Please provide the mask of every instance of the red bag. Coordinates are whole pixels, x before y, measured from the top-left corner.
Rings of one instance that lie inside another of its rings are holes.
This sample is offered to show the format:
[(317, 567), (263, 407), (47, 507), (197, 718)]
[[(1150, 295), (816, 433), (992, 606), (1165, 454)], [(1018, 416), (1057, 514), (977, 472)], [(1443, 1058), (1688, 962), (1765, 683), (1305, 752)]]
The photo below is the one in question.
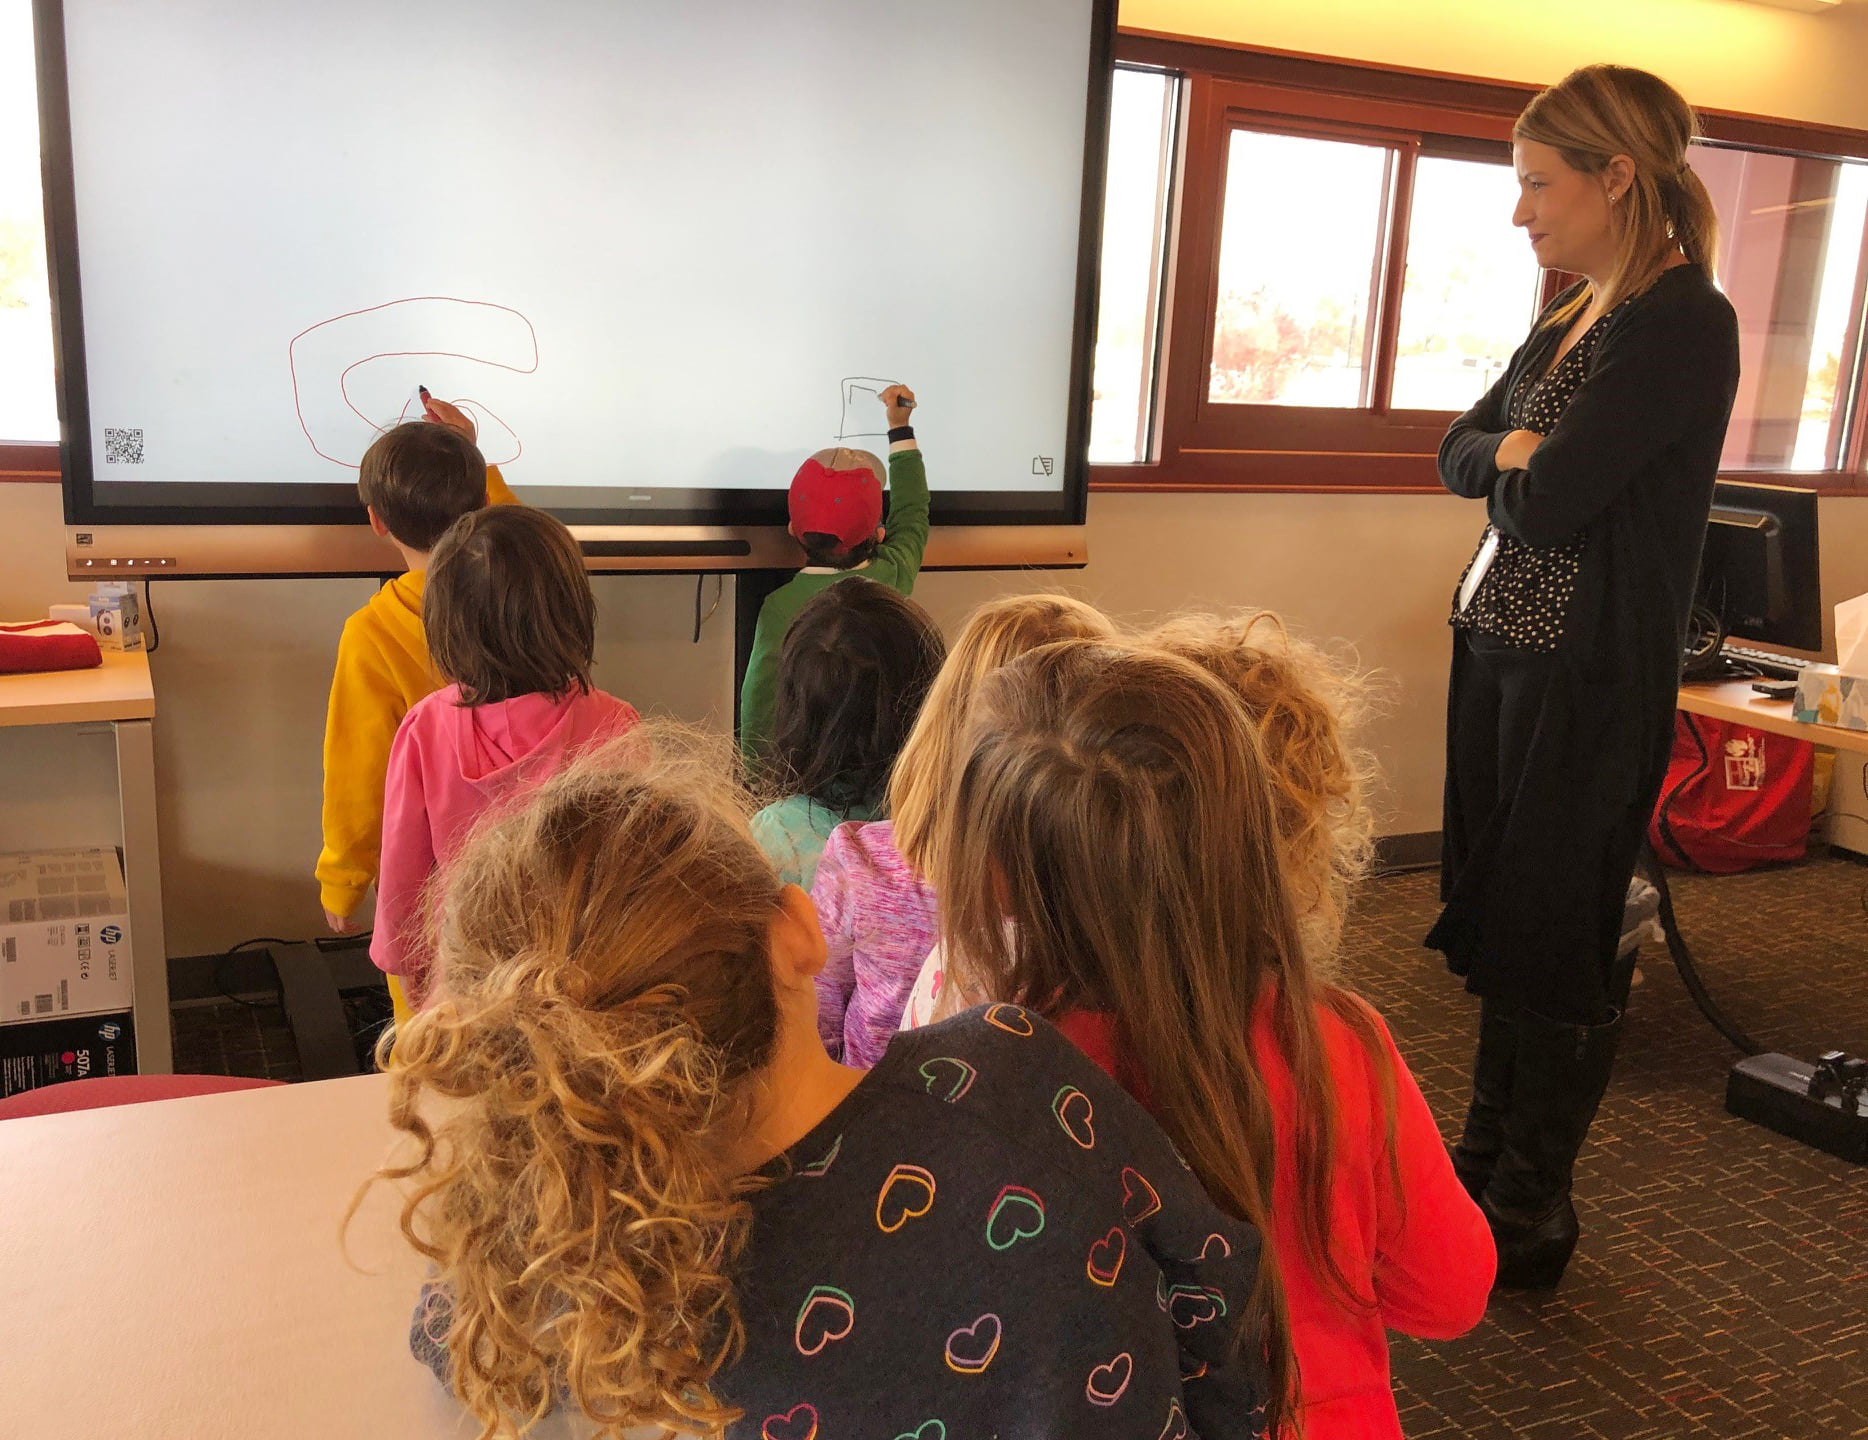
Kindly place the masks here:
[(1811, 743), (1679, 710), (1667, 776), (1649, 831), (1654, 852), (1669, 866), (1718, 874), (1738, 872), (1760, 864), (1798, 860), (1804, 856), (1810, 827), (1815, 748)]
[(41, 672), (93, 668), (102, 664), (100, 649), (96, 638), (78, 627), (68, 623), (44, 620), (19, 624), (0, 624), (0, 674)]

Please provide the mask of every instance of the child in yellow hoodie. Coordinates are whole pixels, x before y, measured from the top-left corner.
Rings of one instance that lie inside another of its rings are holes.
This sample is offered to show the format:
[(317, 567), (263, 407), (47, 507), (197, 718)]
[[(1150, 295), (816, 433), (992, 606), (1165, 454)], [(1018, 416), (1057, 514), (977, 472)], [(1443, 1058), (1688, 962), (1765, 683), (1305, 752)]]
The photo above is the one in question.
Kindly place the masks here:
[[(432, 668), (421, 617), (427, 554), (455, 520), (486, 505), (518, 503), (496, 468), (488, 466), (475, 443), (473, 421), (449, 403), (429, 398), (426, 420), (401, 424), (383, 433), (362, 457), (358, 487), (374, 532), (390, 541), (402, 557), (406, 572), (387, 584), (346, 621), (339, 645), (324, 742), (323, 847), (315, 870), (327, 925), (341, 935), (359, 928), (353, 916), (378, 875), (387, 759), (397, 730), (407, 710), (442, 684)], [(400, 1013), (404, 1002), (391, 986)]]

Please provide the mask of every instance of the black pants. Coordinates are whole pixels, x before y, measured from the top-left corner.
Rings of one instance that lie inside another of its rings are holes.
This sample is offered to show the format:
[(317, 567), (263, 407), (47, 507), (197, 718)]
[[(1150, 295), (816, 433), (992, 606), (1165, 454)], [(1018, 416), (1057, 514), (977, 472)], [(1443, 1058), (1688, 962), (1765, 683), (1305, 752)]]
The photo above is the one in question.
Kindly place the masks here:
[(1613, 968), (1623, 906), (1652, 799), (1643, 795), (1647, 720), (1624, 689), (1583, 678), (1559, 655), (1523, 650), (1487, 635), (1456, 631), (1448, 708), (1448, 742), (1441, 892), (1445, 907), (1426, 943), (1445, 952), (1450, 967), (1476, 995), (1575, 1025), (1601, 1024), (1613, 1011)]

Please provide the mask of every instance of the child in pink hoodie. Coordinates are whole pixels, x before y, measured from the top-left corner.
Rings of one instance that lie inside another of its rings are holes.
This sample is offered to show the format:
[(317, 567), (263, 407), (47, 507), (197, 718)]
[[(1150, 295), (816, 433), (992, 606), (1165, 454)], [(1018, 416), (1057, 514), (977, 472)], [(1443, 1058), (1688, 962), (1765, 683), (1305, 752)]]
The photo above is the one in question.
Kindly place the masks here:
[(427, 882), (483, 816), (551, 776), (581, 750), (624, 734), (640, 721), (635, 708), (591, 686), (596, 609), (578, 544), (561, 522), (539, 509), (491, 506), (460, 518), (437, 543), (429, 561), (422, 616), (433, 666), (446, 685), (413, 706), (402, 721), (389, 754), (372, 959), (382, 971), (402, 977), (412, 1006), (424, 1004), (432, 984), (421, 900)]

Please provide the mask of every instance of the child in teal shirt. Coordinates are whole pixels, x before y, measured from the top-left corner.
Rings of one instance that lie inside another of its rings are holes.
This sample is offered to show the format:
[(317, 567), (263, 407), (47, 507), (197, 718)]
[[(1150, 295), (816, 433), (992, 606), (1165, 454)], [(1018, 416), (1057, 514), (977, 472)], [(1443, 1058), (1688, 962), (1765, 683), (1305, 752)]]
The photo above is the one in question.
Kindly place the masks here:
[(772, 739), (781, 650), (786, 633), (807, 602), (837, 583), (858, 574), (906, 596), (912, 592), (928, 538), (929, 504), (925, 467), (908, 419), (916, 401), (905, 385), (885, 388), (880, 397), (886, 408), (890, 446), (887, 476), (892, 497), (888, 528), (881, 526), (883, 463), (868, 452), (844, 448), (817, 452), (795, 474), (789, 493), (790, 532), (803, 548), (807, 566), (763, 601), (742, 686), (739, 731), (741, 753), (752, 767), (761, 767)]
[(809, 890), (830, 831), (845, 821), (867, 822), (881, 817), (889, 773), (946, 653), (943, 638), (928, 613), (897, 591), (864, 576), (850, 576), (805, 603), (785, 635), (778, 668), (775, 726), (765, 760), (765, 774), (785, 795), (752, 819), (753, 835), (786, 882)]

